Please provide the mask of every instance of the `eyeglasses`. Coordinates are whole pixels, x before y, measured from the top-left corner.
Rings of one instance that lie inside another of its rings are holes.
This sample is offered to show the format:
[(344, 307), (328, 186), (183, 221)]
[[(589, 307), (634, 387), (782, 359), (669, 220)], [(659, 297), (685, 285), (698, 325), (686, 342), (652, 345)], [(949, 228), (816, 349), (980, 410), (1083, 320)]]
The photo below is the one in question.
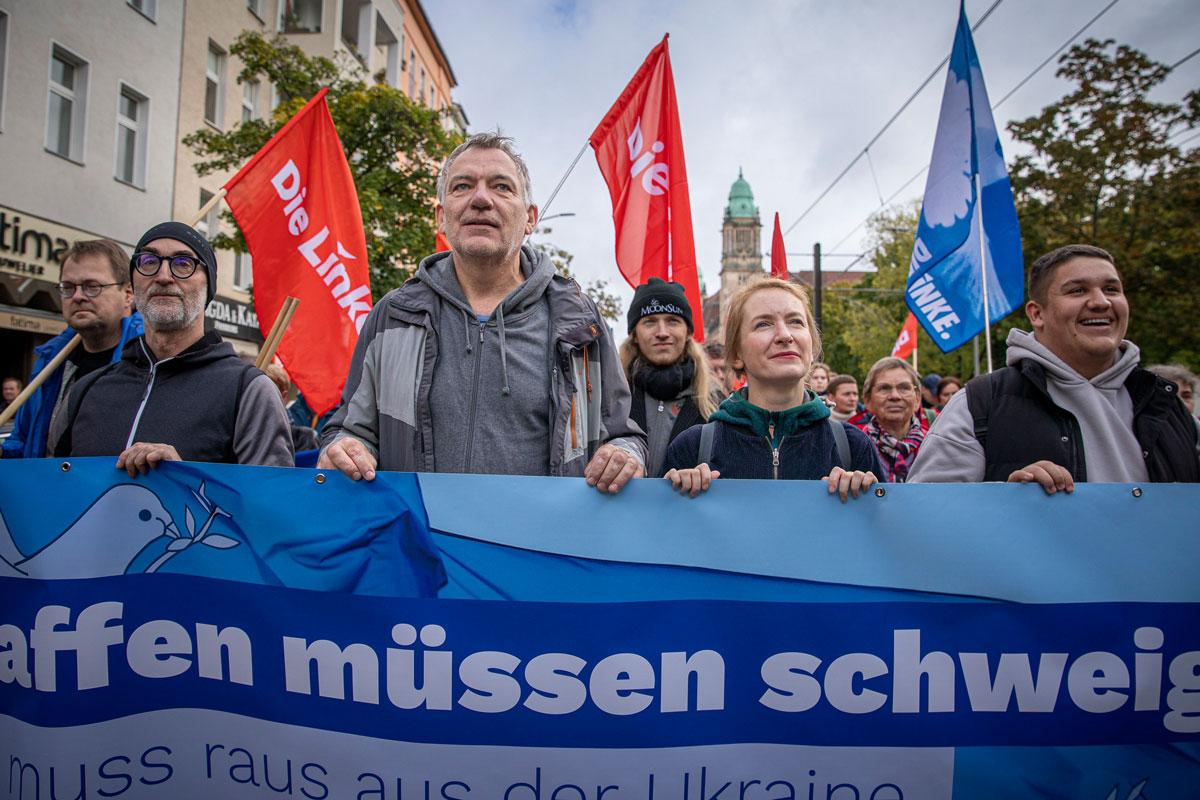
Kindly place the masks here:
[(166, 261), (171, 274), (176, 279), (183, 280), (192, 276), (201, 262), (196, 258), (185, 254), (179, 254), (168, 256), (162, 256), (156, 253), (148, 251), (142, 251), (134, 254), (131, 260), (131, 267), (139, 273), (146, 277), (155, 277), (161, 269), (162, 262)]
[(915, 385), (908, 383), (902, 383), (897, 385), (885, 384), (879, 384), (872, 388), (874, 392), (882, 396), (889, 396), (894, 390), (903, 396), (910, 395), (915, 389)]
[(68, 299), (74, 296), (77, 289), (81, 290), (85, 297), (92, 298), (99, 296), (102, 291), (107, 287), (124, 285), (118, 282), (110, 283), (101, 283), (94, 281), (87, 281), (81, 284), (69, 282), (62, 282), (56, 285), (62, 299)]

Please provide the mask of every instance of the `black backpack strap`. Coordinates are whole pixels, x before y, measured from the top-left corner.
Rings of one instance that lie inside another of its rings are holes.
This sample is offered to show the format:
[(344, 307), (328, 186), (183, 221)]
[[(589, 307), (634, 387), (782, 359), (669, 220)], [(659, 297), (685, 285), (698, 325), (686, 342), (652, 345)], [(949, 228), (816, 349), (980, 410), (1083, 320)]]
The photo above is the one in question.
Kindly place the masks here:
[(709, 463), (712, 455), (714, 436), (717, 422), (713, 421), (704, 423), (701, 428), (699, 447), (697, 459), (697, 466), (702, 463)]
[(969, 381), (965, 387), (967, 395), (968, 405), (973, 421), (973, 430), (975, 438), (986, 451), (990, 411), (992, 400), (992, 390), (993, 380), (992, 373)]
[(839, 466), (844, 470), (849, 470), (851, 466), (851, 457), (848, 439), (843, 423), (831, 417), (827, 418), (829, 426), (834, 438), (840, 462)]

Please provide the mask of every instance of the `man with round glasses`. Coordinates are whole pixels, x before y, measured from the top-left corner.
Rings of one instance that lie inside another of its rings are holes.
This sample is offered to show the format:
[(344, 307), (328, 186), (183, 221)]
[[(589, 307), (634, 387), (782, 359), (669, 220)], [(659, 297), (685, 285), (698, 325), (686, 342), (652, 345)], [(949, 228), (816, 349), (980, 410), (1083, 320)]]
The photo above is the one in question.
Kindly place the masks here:
[(293, 455), (289, 428), (280, 397), (268, 375), (242, 361), (216, 331), (205, 332), (203, 310), (216, 293), (216, 258), (209, 242), (192, 228), (176, 221), (156, 225), (140, 238), (130, 263), (134, 301), (145, 322), (145, 334), (125, 347), (119, 362), (80, 381), (72, 392), (61, 425), (50, 431), (55, 456), (118, 455), (117, 466), (133, 476), (168, 460), (293, 466)]
[(63, 256), (58, 287), (62, 302), (62, 312), (68, 326), (65, 331), (34, 349), (37, 357), (32, 374), (36, 376), (78, 333), (81, 340), (63, 363), (30, 397), (16, 414), (11, 435), (3, 444), (3, 457), (8, 458), (37, 458), (46, 456), (48, 436), (62, 410), (71, 387), (83, 377), (118, 360), (125, 344), (143, 332), (142, 317), (133, 310), (133, 294), (129, 278), (129, 263), (125, 252), (117, 242), (101, 239), (75, 242)]

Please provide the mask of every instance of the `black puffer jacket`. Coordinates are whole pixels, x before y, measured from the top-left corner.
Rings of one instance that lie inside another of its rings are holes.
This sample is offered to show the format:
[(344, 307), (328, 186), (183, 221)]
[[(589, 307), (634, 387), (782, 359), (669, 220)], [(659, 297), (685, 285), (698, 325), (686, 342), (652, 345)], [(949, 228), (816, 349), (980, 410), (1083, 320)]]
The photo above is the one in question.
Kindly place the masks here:
[[(1038, 460), (1048, 460), (1067, 468), (1076, 482), (1088, 481), (1082, 436), (1077, 418), (1054, 403), (1048, 392), (1045, 368), (1028, 358), (1014, 365), (974, 379), (967, 384), (967, 396), (975, 427), (975, 436), (986, 452), (985, 481), (1005, 481), (1010, 473)], [(1197, 459), (1197, 434), (1195, 424), (1178, 398), (1176, 386), (1144, 369), (1134, 368), (1124, 383), (1133, 404), (1133, 432), (1142, 449), (1149, 478), (1154, 482), (1200, 482), (1200, 463)]]

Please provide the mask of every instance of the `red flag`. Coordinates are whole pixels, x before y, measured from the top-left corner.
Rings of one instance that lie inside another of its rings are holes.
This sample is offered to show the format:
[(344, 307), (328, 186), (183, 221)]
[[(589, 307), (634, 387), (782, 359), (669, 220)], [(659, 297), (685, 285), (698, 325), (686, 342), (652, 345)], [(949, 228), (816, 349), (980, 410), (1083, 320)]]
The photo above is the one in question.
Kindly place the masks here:
[(893, 349), (891, 355), (898, 358), (905, 359), (915, 350), (917, 343), (917, 321), (914, 315), (910, 312), (907, 317)]
[(655, 276), (682, 284), (694, 316), (696, 341), (703, 341), (702, 300), (699, 288), (684, 154), (666, 35), (662, 38), (589, 138), (611, 195), (616, 233), (616, 259), (620, 272), (633, 288)]
[(450, 244), (443, 234), (440, 230), (435, 233), (435, 252), (445, 252), (451, 249)]
[(771, 275), (782, 280), (788, 280), (786, 253), (781, 230), (778, 211), (774, 217), (774, 227), (771, 250)]
[(301, 301), (276, 353), (313, 410), (323, 414), (338, 402), (361, 327), (372, 305), (363, 223), (355, 186), (322, 90), (225, 184), (226, 200), (245, 237), (254, 263), (253, 289), (255, 309), (265, 336), (289, 294)]

